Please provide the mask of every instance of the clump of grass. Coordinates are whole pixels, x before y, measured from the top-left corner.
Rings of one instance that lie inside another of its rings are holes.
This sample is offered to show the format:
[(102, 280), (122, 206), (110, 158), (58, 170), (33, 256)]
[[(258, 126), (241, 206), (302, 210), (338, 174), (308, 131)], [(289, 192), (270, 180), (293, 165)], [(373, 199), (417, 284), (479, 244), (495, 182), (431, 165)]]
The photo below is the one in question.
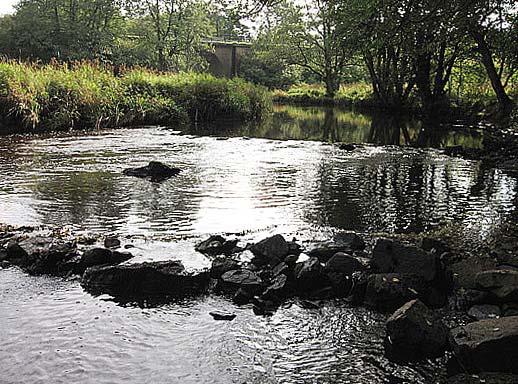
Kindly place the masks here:
[(267, 90), (240, 80), (218, 79), (210, 75), (190, 73), (174, 74), (157, 73), (141, 69), (126, 70), (121, 76), (114, 76), (112, 69), (89, 62), (66, 64), (52, 63), (44, 66), (9, 61), (0, 63), (0, 116), (6, 125), (22, 130), (56, 130), (142, 124), (156, 124), (173, 125), (198, 120), (211, 120), (221, 117), (228, 117), (246, 120), (261, 118), (271, 110), (271, 98)]

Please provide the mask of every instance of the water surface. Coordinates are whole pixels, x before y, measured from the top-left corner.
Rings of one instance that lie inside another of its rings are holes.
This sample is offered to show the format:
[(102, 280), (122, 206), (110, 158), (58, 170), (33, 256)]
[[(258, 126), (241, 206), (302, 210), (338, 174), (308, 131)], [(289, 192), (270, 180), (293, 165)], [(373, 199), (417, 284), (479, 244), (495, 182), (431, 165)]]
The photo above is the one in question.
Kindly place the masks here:
[[(77, 231), (114, 233), (135, 244), (139, 260), (178, 258), (195, 267), (206, 266), (210, 262), (192, 251), (193, 243), (213, 233), (236, 234), (244, 243), (276, 232), (303, 240), (322, 239), (341, 229), (365, 232), (412, 233), (454, 224), (469, 241), (485, 242), (516, 209), (517, 179), (497, 170), (484, 168), (477, 162), (448, 157), (438, 148), (450, 145), (482, 146), (482, 131), (468, 131), (462, 126), (432, 133), (427, 125), (416, 121), (394, 122), (388, 118), (320, 108), (279, 107), (273, 117), (261, 125), (228, 123), (187, 129), (153, 127), (43, 136), (7, 136), (0, 139), (0, 222), (22, 225), (68, 226)], [(83, 292), (77, 282), (48, 277), (30, 277), (16, 269), (0, 270), (0, 363), (0, 383), (69, 383), (74, 382), (129, 383), (432, 383), (444, 372), (442, 361), (429, 361), (405, 367), (393, 364), (384, 359), (382, 345), (384, 316), (362, 308), (351, 308), (339, 301), (326, 303), (320, 310), (303, 309), (296, 303), (289, 303), (270, 318), (256, 317), (249, 308), (237, 308), (226, 298), (210, 296), (157, 306), (120, 305), (107, 296), (93, 297)], [(124, 168), (143, 165), (154, 159), (182, 168), (180, 176), (159, 184), (121, 175)], [(231, 323), (214, 322), (207, 313), (215, 308), (238, 312), (238, 317)], [(362, 143), (353, 151), (341, 150), (335, 142)]]

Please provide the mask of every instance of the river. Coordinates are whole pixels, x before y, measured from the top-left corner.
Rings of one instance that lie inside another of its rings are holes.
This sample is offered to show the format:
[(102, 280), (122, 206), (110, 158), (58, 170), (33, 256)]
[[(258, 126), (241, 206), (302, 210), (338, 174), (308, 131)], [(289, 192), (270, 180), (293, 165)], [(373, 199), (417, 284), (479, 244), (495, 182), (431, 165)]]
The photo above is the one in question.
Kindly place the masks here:
[[(239, 237), (244, 244), (276, 232), (305, 241), (323, 239), (342, 229), (364, 233), (415, 233), (454, 225), (468, 241), (485, 242), (517, 209), (518, 180), (498, 170), (482, 167), (479, 162), (446, 156), (440, 148), (455, 145), (479, 148), (483, 143), (483, 130), (474, 130), (461, 123), (434, 129), (420, 122), (357, 113), (336, 109), (277, 106), (273, 117), (260, 124), (227, 122), (187, 128), (145, 127), (101, 131), (0, 137), (0, 223), (65, 227), (77, 232), (115, 234), (136, 247), (132, 251), (143, 260), (177, 258), (193, 268), (203, 268), (211, 263), (193, 251), (193, 244), (215, 232)], [(295, 302), (286, 304), (271, 317), (255, 317), (249, 308), (237, 308), (226, 298), (210, 295), (194, 300), (156, 305), (120, 304), (108, 296), (93, 297), (83, 291), (78, 282), (49, 277), (31, 277), (14, 268), (0, 270), (0, 383), (430, 383), (443, 375), (443, 359), (402, 366), (391, 363), (383, 357), (383, 315), (338, 301), (328, 302), (319, 310), (302, 308)], [(183, 169), (179, 176), (159, 184), (123, 176), (122, 169), (145, 164), (154, 159)], [(216, 323), (207, 313), (214, 309), (234, 310), (238, 315), (234, 322)], [(335, 142), (358, 143), (354, 151), (341, 150)]]

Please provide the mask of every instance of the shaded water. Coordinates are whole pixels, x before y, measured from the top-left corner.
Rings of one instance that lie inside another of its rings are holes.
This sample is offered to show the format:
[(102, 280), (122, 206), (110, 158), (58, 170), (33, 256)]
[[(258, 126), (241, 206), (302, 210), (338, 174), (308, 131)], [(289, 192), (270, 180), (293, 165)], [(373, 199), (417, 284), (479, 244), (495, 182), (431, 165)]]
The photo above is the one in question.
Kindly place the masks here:
[[(76, 230), (137, 236), (135, 253), (144, 259), (180, 258), (188, 265), (203, 267), (209, 263), (192, 251), (192, 243), (212, 233), (235, 233), (244, 241), (255, 240), (274, 232), (306, 240), (324, 238), (341, 229), (371, 232), (417, 232), (451, 223), (461, 228), (468, 239), (484, 242), (516, 208), (517, 180), (494, 169), (484, 169), (476, 162), (447, 157), (439, 150), (419, 147), (454, 145), (481, 146), (482, 133), (465, 132), (461, 127), (443, 132), (431, 132), (419, 122), (392, 123), (388, 118), (367, 116), (344, 111), (315, 108), (279, 107), (272, 119), (258, 126), (225, 124), (217, 127), (198, 127), (184, 133), (157, 127), (35, 137), (2, 137), (0, 141), (0, 222), (15, 224), (69, 225)], [(0, 270), (0, 363), (0, 382), (28, 382), (271, 383), (368, 383), (432, 383), (441, 373), (440, 362), (426, 362), (405, 368), (385, 361), (382, 350), (383, 316), (361, 308), (351, 308), (340, 302), (326, 304), (321, 310), (306, 310), (295, 304), (281, 309), (271, 318), (255, 317), (249, 308), (237, 309), (227, 299), (209, 296), (194, 301), (169, 304), (154, 308), (116, 305), (109, 297), (93, 298), (81, 290), (78, 283), (47, 277), (29, 277), (15, 269)], [(122, 169), (143, 164), (156, 159), (184, 169), (178, 177), (160, 184), (123, 176)], [(238, 312), (238, 317), (232, 323), (215, 323), (207, 313), (216, 308)], [(373, 143), (348, 152), (328, 143), (336, 141)], [(209, 136), (217, 130), (220, 137)]]

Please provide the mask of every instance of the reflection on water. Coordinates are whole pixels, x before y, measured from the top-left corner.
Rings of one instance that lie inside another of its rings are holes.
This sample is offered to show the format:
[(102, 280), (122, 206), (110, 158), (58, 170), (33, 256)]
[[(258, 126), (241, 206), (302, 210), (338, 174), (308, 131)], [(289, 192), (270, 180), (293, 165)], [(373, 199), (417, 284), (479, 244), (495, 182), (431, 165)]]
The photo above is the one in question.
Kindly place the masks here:
[[(0, 138), (0, 223), (67, 225), (83, 230), (145, 236), (132, 251), (140, 261), (173, 257), (182, 259), (187, 266), (198, 266), (208, 261), (193, 253), (193, 242), (212, 233), (242, 233), (244, 242), (275, 232), (304, 239), (325, 238), (338, 229), (398, 232), (419, 231), (454, 222), (471, 241), (483, 241), (516, 210), (517, 180), (497, 170), (481, 168), (480, 163), (445, 156), (438, 150), (424, 147), (460, 144), (477, 147), (481, 145), (481, 134), (463, 135), (461, 130), (430, 132), (416, 122), (399, 122), (337, 110), (283, 107), (267, 122), (259, 126), (229, 124), (217, 134), (228, 139), (205, 136), (211, 129), (194, 128), (189, 135), (158, 127), (114, 130), (72, 135)], [(359, 383), (433, 383), (442, 372), (433, 361), (403, 368), (390, 363), (382, 356), (383, 318), (367, 310), (331, 303), (314, 312), (294, 305), (282, 309), (269, 319), (254, 316), (249, 308), (239, 309), (223, 298), (206, 297), (194, 301), (144, 309), (136, 307), (123, 308), (105, 297), (93, 298), (83, 293), (77, 283), (50, 278), (33, 278), (13, 269), (0, 271), (0, 359), (3, 363), (0, 382), (8, 377), (10, 382), (78, 382), (121, 383), (125, 382), (176, 383)], [(181, 175), (160, 184), (123, 176), (122, 169), (145, 164), (154, 159), (182, 168)], [(236, 321), (223, 324), (214, 322), (207, 313), (216, 308), (239, 312)], [(331, 141), (398, 145), (363, 145), (350, 152), (338, 149)]]
[(362, 143), (368, 143), (380, 145), (408, 145), (420, 147), (431, 147), (440, 148), (460, 145), (471, 148), (480, 148), (482, 144), (482, 133), (472, 127), (460, 124), (451, 124), (447, 125), (434, 122), (423, 122), (419, 120), (397, 116), (377, 113), (369, 115), (358, 113), (347, 109), (323, 107), (308, 107), (276, 105), (274, 114), (268, 119), (260, 123), (253, 122), (246, 124), (225, 121), (217, 124), (199, 127), (192, 127), (188, 132), (199, 135), (210, 135), (236, 137), (243, 136), (281, 140), (307, 140), (327, 142)]

